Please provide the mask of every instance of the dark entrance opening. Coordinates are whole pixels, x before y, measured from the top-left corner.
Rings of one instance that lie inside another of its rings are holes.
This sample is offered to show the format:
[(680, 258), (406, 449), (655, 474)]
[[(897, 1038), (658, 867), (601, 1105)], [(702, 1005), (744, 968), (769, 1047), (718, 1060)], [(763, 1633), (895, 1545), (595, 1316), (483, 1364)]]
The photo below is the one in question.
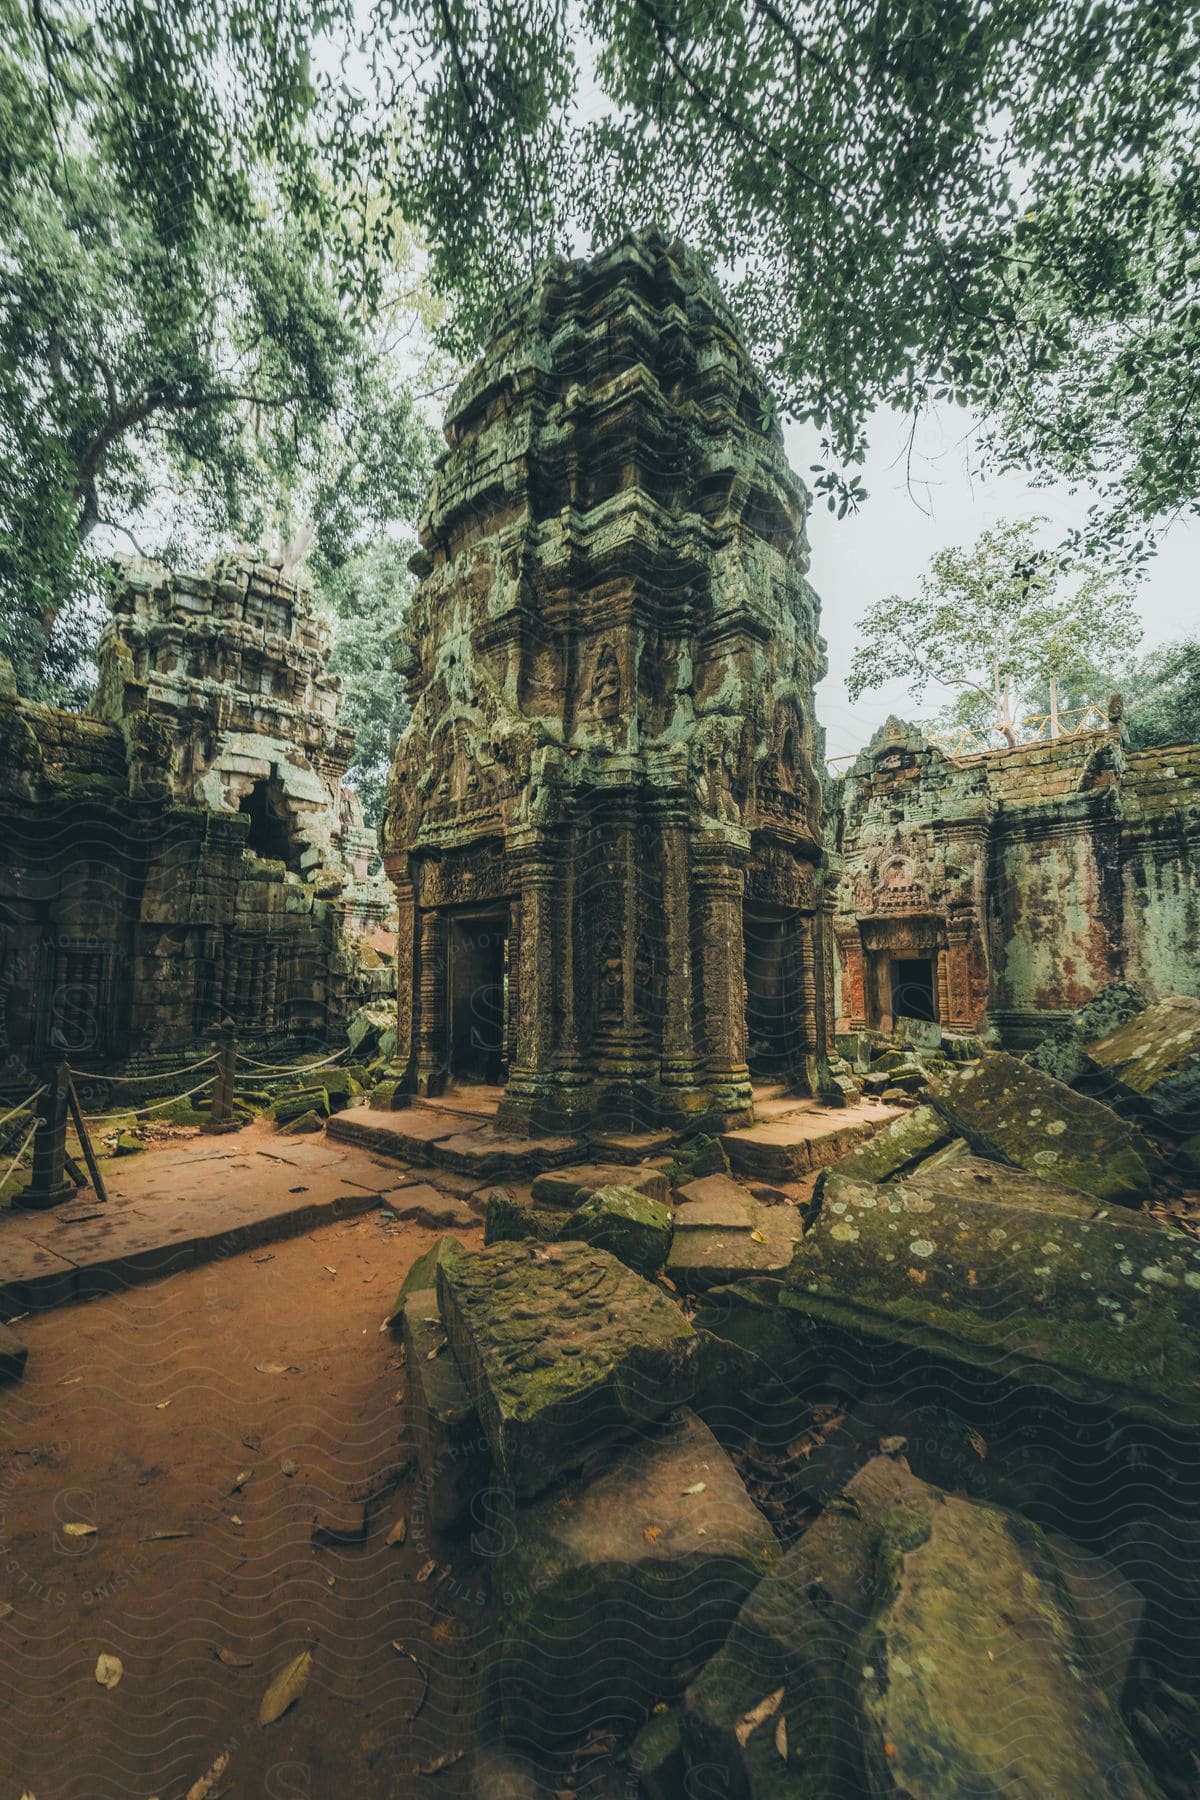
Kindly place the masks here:
[(277, 810), (270, 793), (267, 779), (258, 779), (241, 801), (238, 809), (249, 816), (250, 824), (245, 847), (262, 859), (289, 862), (290, 846), (286, 822)]
[(892, 966), (892, 1019), (902, 1017), (935, 1022), (937, 1018), (933, 958), (916, 958), (912, 959), (896, 959)]
[(449, 930), (449, 1018), (450, 1040), (449, 1070), (452, 1079), (470, 1083), (496, 1083), (504, 1078), (508, 975), (507, 966), (508, 920), (506, 911), (451, 918)]
[(752, 1075), (766, 1075), (783, 1072), (792, 1065), (800, 1035), (799, 998), (794, 968), (798, 960), (798, 936), (793, 919), (787, 915), (746, 912), (744, 916), (744, 954), (748, 1064)]

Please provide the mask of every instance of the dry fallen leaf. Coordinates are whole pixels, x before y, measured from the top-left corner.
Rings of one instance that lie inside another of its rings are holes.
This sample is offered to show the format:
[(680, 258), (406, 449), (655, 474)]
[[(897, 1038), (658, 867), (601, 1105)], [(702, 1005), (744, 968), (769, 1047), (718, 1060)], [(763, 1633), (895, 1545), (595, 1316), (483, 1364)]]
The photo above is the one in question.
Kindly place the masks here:
[(461, 1750), (443, 1753), (427, 1763), (417, 1765), (413, 1773), (425, 1776), (433, 1775), (456, 1763), (462, 1759), (465, 1751)]
[(170, 1398), (156, 1404), (156, 1410), (163, 1410), (170, 1406), (172, 1402)]
[(391, 1647), (400, 1656), (410, 1661), (417, 1670), (422, 1680), (422, 1690), (414, 1708), (404, 1716), (409, 1720), (415, 1719), (421, 1710), (428, 1695), (429, 1682), (427, 1672), (412, 1652), (398, 1640), (393, 1640)]
[(418, 1583), (426, 1582), (435, 1572), (437, 1565), (435, 1559), (429, 1559), (417, 1573), (415, 1578)]
[(739, 1720), (735, 1728), (735, 1736), (739, 1746), (744, 1747), (754, 1730), (777, 1712), (783, 1699), (784, 1688), (780, 1687), (762, 1700)]
[(407, 1530), (407, 1518), (402, 1515), (391, 1528), (385, 1540), (385, 1547), (403, 1544), (406, 1540)]
[(231, 1515), (231, 1522), (233, 1525), (241, 1527), (243, 1525), (243, 1521), (239, 1515), (233, 1514), (235, 1515)]
[(765, 1235), (756, 1229), (750, 1233), (751, 1240), (758, 1244), (762, 1244), (766, 1242)]
[(14, 1609), (11, 1603), (0, 1603), (0, 1621), (11, 1615)]
[(62, 1527), (64, 1534), (73, 1537), (84, 1537), (96, 1534), (98, 1528), (93, 1524), (82, 1522), (67, 1522)]
[(218, 1659), (227, 1667), (244, 1668), (252, 1666), (252, 1659), (241, 1657), (229, 1650), (222, 1647), (215, 1652)]
[(141, 1542), (152, 1542), (190, 1538), (190, 1532), (180, 1529), (168, 1529), (149, 1533), (140, 1539)]
[(776, 1752), (786, 1763), (788, 1756), (788, 1746), (786, 1722), (786, 1717), (781, 1712), (776, 1728), (774, 1742)]
[(280, 1464), (281, 1473), (286, 1477), (294, 1476), (298, 1471), (298, 1464), (293, 1460), (289, 1458), (284, 1458)]
[(123, 1673), (123, 1664), (119, 1658), (108, 1653), (101, 1653), (98, 1658), (95, 1673), (97, 1683), (110, 1690), (120, 1683)]
[(681, 1490), (681, 1495), (690, 1496), (696, 1495), (706, 1490), (707, 1483), (703, 1481), (699, 1481)]
[(231, 1495), (242, 1490), (252, 1477), (253, 1470), (243, 1470), (238, 1473), (229, 1491)]
[(662, 1528), (657, 1526), (646, 1526), (643, 1531), (643, 1536), (644, 1540), (647, 1544), (651, 1544), (657, 1541), (662, 1535)]
[(222, 1752), (215, 1760), (207, 1772), (202, 1776), (188, 1789), (185, 1800), (207, 1800), (228, 1766), (230, 1759), (230, 1752)]
[(313, 1660), (311, 1651), (305, 1650), (298, 1655), (281, 1670), (267, 1690), (260, 1705), (259, 1722), (262, 1727), (278, 1720), (302, 1695), (309, 1679)]
[(288, 1372), (288, 1366), (278, 1362), (267, 1362), (255, 1365), (257, 1372), (269, 1374), (280, 1374)]
[(446, 1341), (445, 1340), (427, 1353), (426, 1359), (431, 1361), (438, 1357), (447, 1348)]

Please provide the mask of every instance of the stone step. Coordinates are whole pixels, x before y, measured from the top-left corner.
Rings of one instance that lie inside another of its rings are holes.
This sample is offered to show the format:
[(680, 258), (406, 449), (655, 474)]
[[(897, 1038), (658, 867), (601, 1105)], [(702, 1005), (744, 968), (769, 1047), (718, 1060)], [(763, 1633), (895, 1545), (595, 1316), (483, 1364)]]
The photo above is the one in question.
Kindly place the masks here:
[(735, 1172), (758, 1177), (806, 1174), (824, 1167), (848, 1153), (852, 1148), (898, 1114), (899, 1108), (865, 1103), (839, 1108), (827, 1108), (809, 1100), (785, 1117), (765, 1120), (721, 1135), (720, 1141)]
[(575, 1138), (520, 1138), (504, 1136), (481, 1122), (470, 1125), (460, 1117), (421, 1106), (383, 1115), (360, 1108), (331, 1118), (325, 1135), (338, 1141), (353, 1144), (396, 1159), (435, 1169), (444, 1168), (477, 1177), (478, 1182), (537, 1171), (578, 1160), (585, 1146)]

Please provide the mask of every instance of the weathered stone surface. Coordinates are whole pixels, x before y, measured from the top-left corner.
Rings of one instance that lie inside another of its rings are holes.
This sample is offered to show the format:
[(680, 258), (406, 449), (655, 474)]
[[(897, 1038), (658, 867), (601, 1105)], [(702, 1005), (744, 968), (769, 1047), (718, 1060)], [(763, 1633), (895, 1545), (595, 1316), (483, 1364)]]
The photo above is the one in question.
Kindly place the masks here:
[(1157, 1001), (1103, 1037), (1087, 1043), (1084, 1052), (1087, 1067), (1103, 1080), (1103, 1092), (1113, 1105), (1134, 1112), (1173, 1135), (1186, 1139), (1200, 1132), (1200, 999), (1175, 995)]
[(1062, 1082), (1072, 1085), (1085, 1070), (1084, 1046), (1104, 1036), (1145, 1009), (1147, 1000), (1144, 994), (1122, 982), (1110, 985), (1076, 1010), (1028, 1053), (1026, 1060), (1034, 1067)]
[[(413, 717), (397, 748), (381, 839), (415, 952), (399, 1009), (411, 1084), (431, 1095), (468, 1062), (489, 1082), (507, 1079), (498, 1117), (502, 1130), (560, 1132), (587, 1120), (634, 1132), (751, 1118), (750, 1055), (812, 1088), (826, 1024), (811, 978), (817, 923), (816, 871), (822, 855), (822, 795), (811, 692), (821, 666), (817, 600), (807, 580), (806, 492), (788, 468), (765, 386), (707, 269), (682, 245), (653, 230), (625, 237), (588, 263), (555, 261), (507, 298), (485, 351), (454, 392), (426, 507), (404, 650)], [(458, 904), (491, 908), (489, 960), (475, 991), (507, 991), (513, 1014), (492, 1021), (487, 1054), (445, 948)], [(773, 930), (763, 964), (744, 955), (744, 895), (788, 918), (786, 948)], [(504, 990), (498, 957), (518, 904), (520, 951)], [(747, 1028), (746, 968), (764, 985), (762, 1020)]]
[(20, 1377), (24, 1370), (28, 1354), (27, 1347), (8, 1326), (0, 1324), (0, 1380), (12, 1380)]
[(703, 1289), (711, 1285), (738, 1282), (743, 1276), (774, 1273), (781, 1276), (788, 1267), (794, 1247), (803, 1235), (803, 1216), (797, 1208), (788, 1205), (766, 1206), (752, 1201), (751, 1226), (679, 1228), (680, 1215), (687, 1213), (686, 1205), (676, 1212), (676, 1225), (666, 1266), (666, 1274), (684, 1290)]
[(584, 1164), (546, 1170), (535, 1177), (532, 1184), (532, 1197), (535, 1205), (558, 1209), (577, 1207), (599, 1188), (616, 1185), (634, 1189), (656, 1200), (667, 1201), (670, 1197), (670, 1186), (665, 1173), (655, 1166), (640, 1168), (615, 1164)]
[(695, 1334), (668, 1297), (603, 1250), (567, 1243), (499, 1245), (474, 1253), (448, 1246), (439, 1263), (437, 1277), (441, 1314), (503, 1478), (519, 1496), (534, 1494), (639, 1424), (659, 1417), (686, 1401), (694, 1384)]
[(680, 1230), (713, 1229), (752, 1231), (756, 1226), (758, 1206), (746, 1187), (724, 1175), (711, 1175), (687, 1183), (676, 1191), (676, 1225)]
[(1153, 1152), (1140, 1136), (1110, 1109), (1003, 1052), (988, 1052), (976, 1063), (930, 1079), (930, 1093), (935, 1108), (980, 1154), (1009, 1163), (1040, 1179), (1109, 1201), (1135, 1206), (1153, 1195), (1160, 1168)]
[(326, 1118), (315, 1109), (309, 1109), (289, 1119), (287, 1123), (281, 1126), (281, 1135), (303, 1135), (323, 1131)]
[(723, 1648), (687, 1691), (680, 1727), (685, 1760), (713, 1789), (755, 1800), (857, 1800), (901, 1794), (913, 1800), (976, 1800), (983, 1795), (1095, 1795), (1108, 1800), (1155, 1800), (1157, 1792), (1101, 1682), (1091, 1676), (1090, 1649), (1064, 1591), (1062, 1573), (1043, 1534), (1015, 1514), (930, 1489), (889, 1456), (869, 1463), (747, 1600)]
[(415, 1183), (389, 1196), (389, 1205), (398, 1220), (412, 1220), (435, 1229), (465, 1230), (482, 1223), (481, 1216), (467, 1202), (426, 1183)]
[(273, 1115), (278, 1124), (285, 1125), (307, 1113), (313, 1112), (323, 1119), (329, 1117), (331, 1110), (329, 1094), (323, 1087), (305, 1089), (286, 1095), (274, 1104)]
[(1200, 1423), (1200, 1246), (1177, 1232), (1144, 1229), (1119, 1211), (1087, 1220), (1002, 1203), (923, 1194), (905, 1184), (876, 1188), (834, 1180), (817, 1219), (793, 1256), (780, 1304), (811, 1325), (925, 1349), (938, 1359), (991, 1369), (1190, 1431)]
[(530, 1239), (548, 1243), (563, 1234), (572, 1217), (570, 1210), (535, 1206), (533, 1202), (503, 1188), (492, 1190), (487, 1202), (484, 1242), (487, 1246), (504, 1242), (517, 1242)]
[(1126, 1208), (1115, 1209), (1112, 1203), (1103, 1203), (1069, 1188), (1060, 1187), (1007, 1165), (969, 1154), (961, 1154), (933, 1168), (924, 1163), (898, 1177), (898, 1182), (906, 1191), (949, 1200), (994, 1200), (1010, 1205), (1079, 1218), (1112, 1217), (1115, 1210), (1122, 1223), (1132, 1228), (1160, 1229), (1150, 1217)]
[(513, 1549), (502, 1559), (497, 1586), (504, 1597), (492, 1677), (504, 1736), (550, 1749), (576, 1743), (594, 1728), (629, 1730), (641, 1723), (655, 1702), (677, 1696), (690, 1669), (718, 1648), (748, 1593), (779, 1557), (777, 1542), (710, 1430), (687, 1413), (619, 1450), (606, 1470), (581, 1488), (545, 1498), (512, 1514)]
[(945, 1120), (931, 1107), (926, 1105), (891, 1120), (874, 1136), (859, 1144), (830, 1168), (829, 1173), (837, 1173), (857, 1181), (880, 1182), (919, 1161), (950, 1140), (952, 1134)]
[(628, 1266), (642, 1274), (651, 1274), (664, 1264), (670, 1247), (672, 1231), (672, 1208), (631, 1187), (612, 1185), (597, 1190), (573, 1212), (560, 1229), (559, 1238), (577, 1239), (607, 1250)]
[(416, 1449), (420, 1473), (417, 1516), (409, 1517), (410, 1531), (426, 1521), (433, 1530), (453, 1530), (468, 1518), (472, 1501), (490, 1481), (490, 1457), (477, 1412), (450, 1351), (438, 1309), (438, 1297), (434, 1288), (413, 1288), (403, 1298), (398, 1314), (406, 1354), (404, 1424)]
[(448, 1245), (464, 1248), (458, 1239), (449, 1235), (444, 1235), (414, 1260), (404, 1277), (388, 1320), (389, 1326), (399, 1326), (403, 1306), (409, 1293), (420, 1290), (432, 1289), (436, 1292), (436, 1273), (438, 1264)]

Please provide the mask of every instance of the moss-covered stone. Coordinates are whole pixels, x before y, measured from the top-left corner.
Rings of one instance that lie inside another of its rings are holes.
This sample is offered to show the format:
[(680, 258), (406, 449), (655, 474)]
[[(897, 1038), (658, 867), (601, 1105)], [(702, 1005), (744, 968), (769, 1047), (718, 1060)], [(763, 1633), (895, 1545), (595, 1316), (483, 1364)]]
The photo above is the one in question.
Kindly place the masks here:
[(387, 1323), (394, 1328), (400, 1324), (402, 1311), (407, 1297), (411, 1292), (429, 1289), (436, 1290), (438, 1264), (447, 1247), (452, 1245), (459, 1249), (463, 1248), (459, 1240), (448, 1234), (438, 1238), (436, 1242), (415, 1259), (403, 1279)]
[(723, 1648), (686, 1692), (680, 1737), (688, 1770), (704, 1769), (713, 1789), (757, 1800), (862, 1800), (862, 1796), (906, 1795), (913, 1800), (976, 1800), (981, 1794), (1091, 1795), (1151, 1800), (1157, 1793), (1101, 1683), (1092, 1679), (1091, 1648), (1080, 1629), (1052, 1551), (1039, 1530), (1011, 1513), (942, 1493), (915, 1479), (902, 1462), (880, 1456), (869, 1463), (747, 1600)]
[(278, 1124), (285, 1125), (309, 1111), (315, 1112), (323, 1119), (329, 1117), (331, 1109), (329, 1097), (324, 1087), (299, 1090), (286, 1095), (276, 1101), (273, 1109), (273, 1117)]
[(614, 1453), (607, 1468), (587, 1484), (517, 1510), (506, 1523), (512, 1544), (498, 1571), (501, 1611), (492, 1680), (503, 1735), (548, 1751), (578, 1743), (591, 1729), (636, 1730), (657, 1702), (678, 1698), (689, 1670), (718, 1648), (747, 1595), (779, 1557), (777, 1542), (712, 1433), (692, 1414), (685, 1415)]
[(1156, 1002), (1102, 1037), (1087, 1044), (1084, 1053), (1087, 1068), (1103, 1083), (1103, 1094), (1117, 1107), (1187, 1140), (1200, 1127), (1200, 999), (1174, 994)]
[(1164, 1229), (1148, 1214), (1110, 1205), (1068, 1188), (1057, 1186), (1009, 1166), (963, 1152), (941, 1163), (934, 1157), (901, 1174), (897, 1181), (909, 1192), (947, 1200), (995, 1200), (1005, 1204), (1083, 1219), (1116, 1216), (1126, 1228), (1160, 1232)]
[(1009, 1163), (1042, 1180), (1110, 1201), (1134, 1206), (1151, 1197), (1160, 1173), (1158, 1158), (1137, 1132), (1107, 1107), (1002, 1052), (988, 1052), (976, 1063), (929, 1079), (929, 1090), (933, 1105), (979, 1154)]
[(676, 1210), (674, 1231), (666, 1266), (667, 1275), (681, 1288), (690, 1292), (739, 1281), (746, 1276), (775, 1274), (782, 1276), (790, 1262), (792, 1252), (803, 1231), (803, 1214), (791, 1205), (764, 1205), (749, 1197), (749, 1217), (727, 1225), (709, 1223), (702, 1217), (702, 1202), (682, 1203)]
[(1087, 1220), (1003, 1203), (921, 1193), (905, 1184), (876, 1188), (838, 1180), (827, 1188), (820, 1215), (795, 1252), (780, 1301), (808, 1330), (825, 1327), (928, 1352), (940, 1359), (991, 1369), (1135, 1415), (1190, 1429), (1200, 1426), (1200, 1246), (1174, 1231), (1146, 1230), (1119, 1211)]
[(504, 1479), (518, 1495), (534, 1494), (632, 1429), (686, 1402), (694, 1386), (695, 1333), (662, 1291), (643, 1280), (607, 1252), (575, 1243), (559, 1244), (500, 1244), (474, 1253), (449, 1245), (438, 1264), (437, 1281), (441, 1314)]
[(123, 1131), (118, 1133), (112, 1153), (117, 1156), (126, 1156), (142, 1153), (145, 1148), (144, 1141), (129, 1131)]
[(614, 1164), (587, 1164), (550, 1169), (535, 1175), (532, 1184), (532, 1198), (535, 1206), (558, 1210), (577, 1207), (599, 1189), (616, 1185), (631, 1188), (657, 1201), (669, 1201), (670, 1186), (663, 1170), (654, 1166), (638, 1167)]
[(436, 1289), (412, 1287), (404, 1296), (397, 1317), (403, 1336), (406, 1361), (406, 1385), (403, 1418), (416, 1450), (420, 1472), (417, 1501), (409, 1523), (414, 1532), (423, 1524), (440, 1531), (454, 1530), (468, 1518), (472, 1499), (488, 1485), (490, 1461), (477, 1412), (446, 1343), (445, 1332), (438, 1314)]
[(484, 1245), (489, 1246), (499, 1243), (532, 1240), (548, 1243), (567, 1231), (573, 1216), (570, 1210), (535, 1206), (532, 1200), (519, 1196), (504, 1188), (495, 1188), (489, 1196), (485, 1217)]
[(666, 1204), (630, 1187), (614, 1185), (598, 1189), (571, 1214), (560, 1229), (559, 1236), (592, 1244), (609, 1251), (629, 1267), (644, 1275), (652, 1274), (663, 1266), (670, 1248), (673, 1211)]
[(1114, 983), (1104, 989), (1052, 1031), (1028, 1053), (1026, 1060), (1041, 1071), (1064, 1083), (1073, 1084), (1087, 1067), (1084, 1052), (1084, 1045), (1106, 1035), (1145, 1009), (1148, 1000), (1138, 990), (1124, 983)]
[(324, 1129), (325, 1119), (317, 1110), (309, 1110), (290, 1120), (281, 1127), (281, 1135), (300, 1135), (318, 1132)]
[(875, 1135), (858, 1145), (822, 1175), (821, 1186), (829, 1174), (838, 1173), (856, 1181), (880, 1182), (919, 1161), (950, 1140), (952, 1134), (945, 1120), (932, 1107), (925, 1105), (890, 1121)]

